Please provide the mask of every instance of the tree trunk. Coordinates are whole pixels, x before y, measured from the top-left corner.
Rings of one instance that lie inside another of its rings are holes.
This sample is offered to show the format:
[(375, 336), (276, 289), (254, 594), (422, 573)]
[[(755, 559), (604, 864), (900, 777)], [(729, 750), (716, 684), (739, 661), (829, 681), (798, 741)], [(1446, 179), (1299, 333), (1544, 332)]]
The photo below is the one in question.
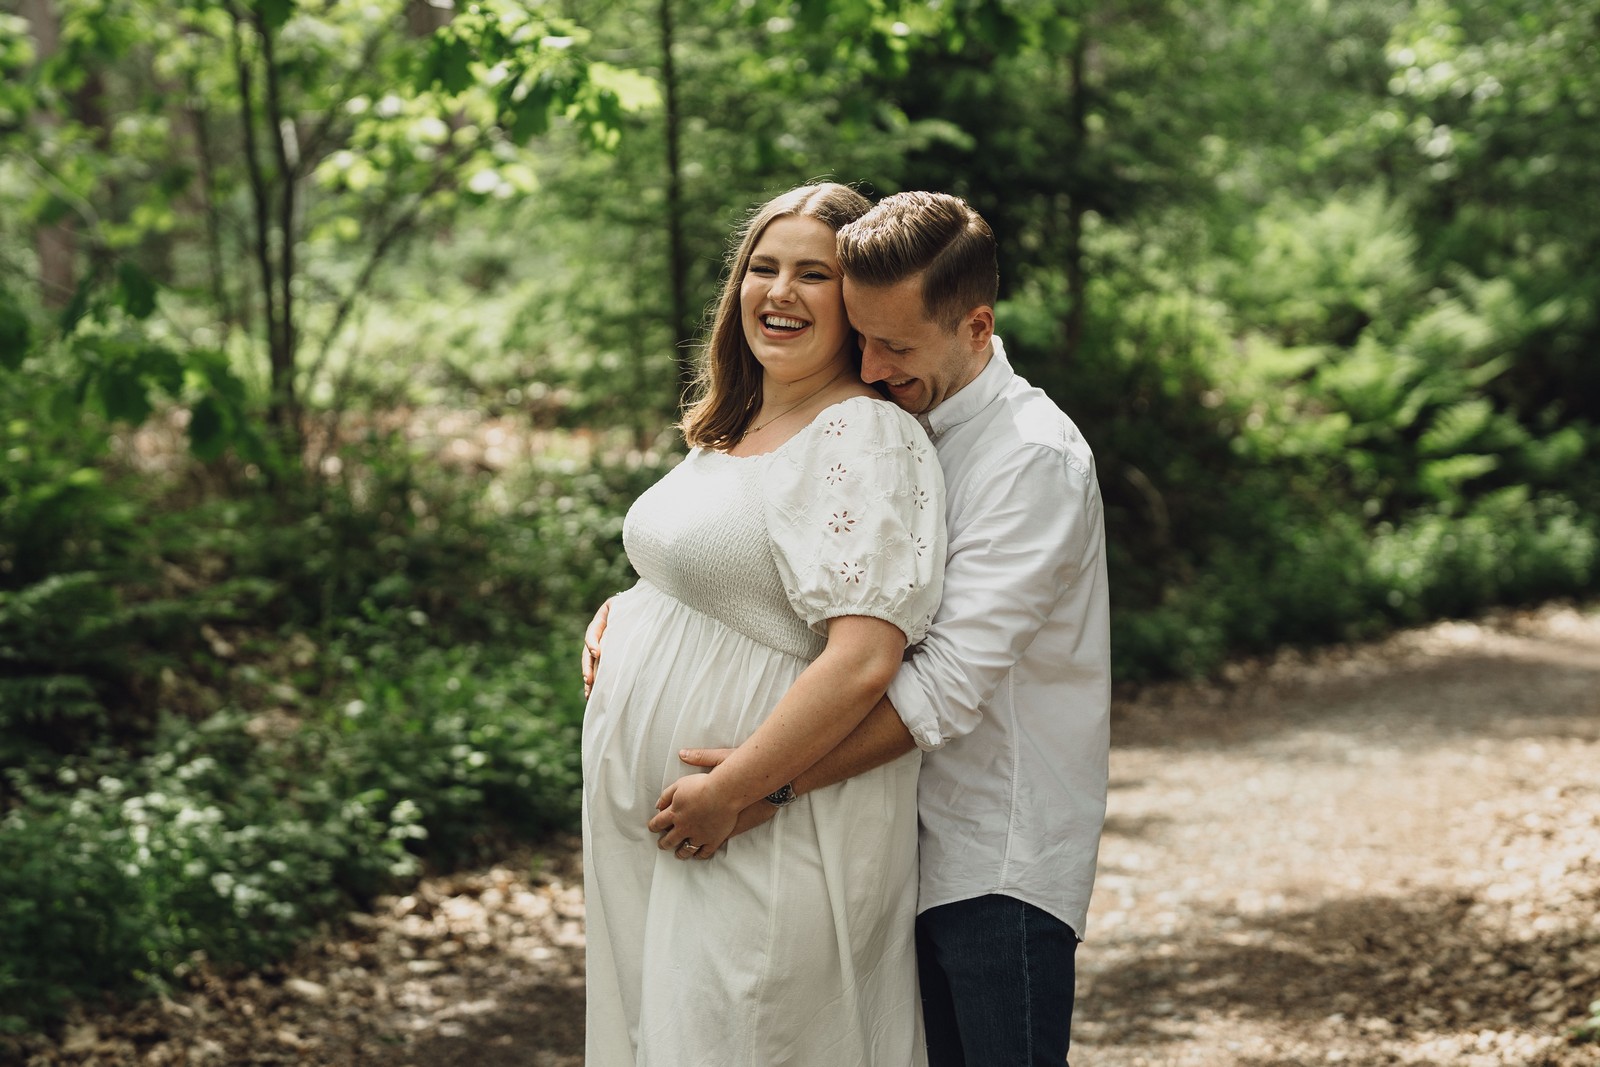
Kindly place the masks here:
[[(1073, 364), (1081, 350), (1086, 316), (1086, 281), (1083, 260), (1082, 236), (1085, 211), (1080, 190), (1069, 186), (1067, 203), (1065, 263), (1068, 298), (1068, 307), (1063, 327), (1064, 363)], [(1084, 77), (1087, 36), (1086, 19), (1079, 22), (1075, 44), (1068, 58), (1070, 84), (1069, 119), (1075, 153), (1081, 159), (1087, 151), (1087, 128)], [(1081, 178), (1073, 185), (1081, 185)]]
[(297, 143), (291, 140), (295, 133), (284, 114), (272, 31), (259, 16), (255, 23), (260, 36), (264, 78), (265, 130), (271, 148), (277, 178), (274, 228), (277, 234), (279, 331), (271, 362), (274, 399), (282, 398), (282, 408), (273, 413), (286, 445), (295, 445), (294, 455), (300, 455), (301, 432), (296, 370), (299, 335), (294, 292), (298, 228), (297, 207), (298, 175)]
[[(302, 454), (298, 400), (296, 394), (294, 336), (290, 306), (285, 306), (293, 278), (284, 271), (293, 269), (292, 189), (285, 193), (274, 185), (262, 163), (259, 141), (263, 132), (273, 139), (271, 146), (278, 165), (275, 176), (279, 182), (293, 183), (293, 175), (284, 169), (283, 130), (271, 128), (275, 103), (258, 108), (255, 57), (246, 50), (245, 29), (247, 25), (262, 39), (258, 49), (269, 72), (271, 66), (266, 35), (259, 22), (235, 6), (230, 6), (232, 56), (239, 89), (240, 124), (244, 142), (244, 165), (249, 181), (254, 228), (253, 251), (259, 273), (266, 331), (270, 393), (267, 420), (277, 434), (286, 462), (297, 463)], [(281, 210), (286, 204), (291, 210), (287, 220)]]
[(454, 6), (449, 4), (440, 6), (427, 0), (409, 0), (406, 11), (407, 24), (410, 35), (417, 38), (427, 37), (450, 23), (454, 13)]
[(682, 192), (678, 87), (673, 53), (675, 33), (671, 0), (659, 0), (658, 21), (662, 53), (662, 78), (664, 89), (667, 180), (666, 199), (668, 250), (668, 272), (671, 300), (671, 324), (678, 381), (680, 393), (688, 391), (694, 380), (695, 370), (692, 348), (695, 338), (696, 328), (691, 316), (687, 292), (688, 266), (682, 224)]
[[(42, 301), (46, 307), (56, 311), (64, 306), (75, 292), (76, 283), (77, 238), (71, 227), (63, 221), (38, 226), (35, 233), (35, 245), (39, 263), (39, 281)], [(32, 27), (39, 60), (46, 60), (59, 49), (59, 22), (51, 0), (23, 0), (21, 11)], [(37, 121), (54, 126), (57, 122), (55, 117), (41, 110)]]

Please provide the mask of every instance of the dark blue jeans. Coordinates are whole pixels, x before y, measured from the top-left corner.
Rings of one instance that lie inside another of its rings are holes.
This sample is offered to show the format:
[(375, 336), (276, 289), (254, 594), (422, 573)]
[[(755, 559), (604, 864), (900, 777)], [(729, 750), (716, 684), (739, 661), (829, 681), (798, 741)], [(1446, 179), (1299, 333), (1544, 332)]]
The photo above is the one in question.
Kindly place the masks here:
[(1067, 1061), (1074, 996), (1076, 935), (1068, 925), (1034, 906), (1007, 896), (989, 895), (932, 908), (918, 916), (916, 927), (918, 965), (930, 1067), (1062, 1067)]

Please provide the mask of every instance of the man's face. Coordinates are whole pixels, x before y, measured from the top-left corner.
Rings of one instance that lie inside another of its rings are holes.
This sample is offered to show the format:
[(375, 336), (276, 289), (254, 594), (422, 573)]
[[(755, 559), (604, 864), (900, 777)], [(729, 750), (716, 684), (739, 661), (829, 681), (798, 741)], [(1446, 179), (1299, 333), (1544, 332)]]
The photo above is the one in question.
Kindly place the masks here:
[(867, 286), (856, 283), (846, 274), (843, 289), (847, 315), (858, 336), (862, 354), (861, 379), (868, 384), (883, 383), (892, 401), (911, 414), (925, 414), (972, 381), (986, 364), (993, 330), (992, 308), (975, 308), (951, 332), (925, 315), (921, 293), (921, 275), (910, 277), (892, 286)]

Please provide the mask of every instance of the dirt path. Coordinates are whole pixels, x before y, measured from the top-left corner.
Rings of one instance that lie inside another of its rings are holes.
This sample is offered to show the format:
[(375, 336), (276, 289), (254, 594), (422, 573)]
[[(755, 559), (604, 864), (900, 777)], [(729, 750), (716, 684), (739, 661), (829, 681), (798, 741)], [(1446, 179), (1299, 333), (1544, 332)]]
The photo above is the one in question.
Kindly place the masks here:
[(1600, 1064), (1600, 1046), (1570, 1046), (1563, 1036), (1600, 996), (1600, 615), (1548, 609), (1480, 625), (1444, 624), (1371, 646), (1237, 670), (1233, 686), (1155, 691), (1121, 709), (1115, 728), (1111, 809), (1088, 944), (1082, 948), (1080, 1062), (1093, 1066), (1346, 1064), (1555, 1065)]
[[(1081, 950), (1074, 1063), (1080, 1067), (1296, 1067), (1310, 1064), (1559, 1067), (1600, 1064), (1600, 1045), (1574, 1046), (1565, 1037), (1600, 996), (1600, 612), (1552, 607), (1471, 624), (1440, 624), (1377, 644), (1233, 667), (1224, 683), (1151, 688), (1116, 705), (1111, 807), (1088, 943)], [(427, 881), (417, 893), (354, 919), (349, 936), (309, 950), (282, 971), (228, 982), (200, 974), (177, 1000), (77, 1020), (58, 1041), (12, 1050), (15, 1062), (38, 1064), (327, 1064), (393, 1067), (574, 1067), (582, 1061), (582, 898), (571, 841), (496, 868)]]

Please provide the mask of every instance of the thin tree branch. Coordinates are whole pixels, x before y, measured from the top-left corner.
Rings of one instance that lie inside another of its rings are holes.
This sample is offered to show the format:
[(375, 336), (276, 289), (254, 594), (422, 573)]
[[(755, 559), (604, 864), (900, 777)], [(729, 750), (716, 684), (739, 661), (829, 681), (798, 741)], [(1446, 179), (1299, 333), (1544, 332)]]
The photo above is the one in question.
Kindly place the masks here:
[[(251, 188), (254, 212), (256, 257), (262, 278), (262, 290), (265, 306), (270, 368), (279, 332), (276, 298), (276, 285), (270, 249), (269, 189), (260, 164), (255, 127), (253, 80), (249, 59), (244, 52), (241, 23), (242, 17), (235, 5), (230, 4), (228, 9), (231, 17), (231, 40), (235, 69), (240, 89), (240, 115), (245, 144), (245, 165)], [(274, 394), (270, 402), (275, 414), (280, 399)], [(275, 394), (277, 384), (275, 373), (271, 384)]]
[(346, 124), (338, 122), (341, 116), (339, 103), (350, 99), (359, 80), (371, 70), (384, 34), (381, 30), (367, 39), (363, 47), (359, 62), (349, 70), (344, 80), (330, 99), (334, 104), (325, 114), (322, 121), (313, 126), (302, 142), (297, 177), (303, 177), (320, 158), (324, 146), (334, 139), (334, 130)]
[(417, 194), (406, 208), (393, 217), (374, 245), (356, 279), (337, 304), (332, 321), (322, 340), (318, 357), (313, 366), (309, 381), (319, 374), (344, 324), (356, 302), (365, 294), (377, 269), (399, 240), (414, 229), (430, 198), (452, 179), (456, 169), (476, 147), (467, 144), (451, 156), (437, 162), (433, 178), (425, 188)]
[(196, 151), (199, 170), (205, 224), (206, 246), (210, 269), (213, 298), (217, 303), (224, 327), (224, 345), (236, 326), (241, 325), (227, 287), (225, 266), (222, 253), (222, 222), (216, 199), (214, 155), (206, 109), (193, 103), (198, 95), (191, 70), (188, 87), (189, 99), (187, 106), (196, 135)]
[(280, 240), (278, 277), (280, 318), (280, 348), (274, 360), (281, 371), (285, 408), (281, 415), (290, 423), (298, 419), (294, 377), (296, 338), (293, 291), (295, 271), (295, 211), (296, 177), (289, 155), (282, 104), (282, 96), (272, 31), (258, 14), (256, 21), (260, 38), (265, 77), (265, 102), (269, 133), (279, 179), (278, 227)]

